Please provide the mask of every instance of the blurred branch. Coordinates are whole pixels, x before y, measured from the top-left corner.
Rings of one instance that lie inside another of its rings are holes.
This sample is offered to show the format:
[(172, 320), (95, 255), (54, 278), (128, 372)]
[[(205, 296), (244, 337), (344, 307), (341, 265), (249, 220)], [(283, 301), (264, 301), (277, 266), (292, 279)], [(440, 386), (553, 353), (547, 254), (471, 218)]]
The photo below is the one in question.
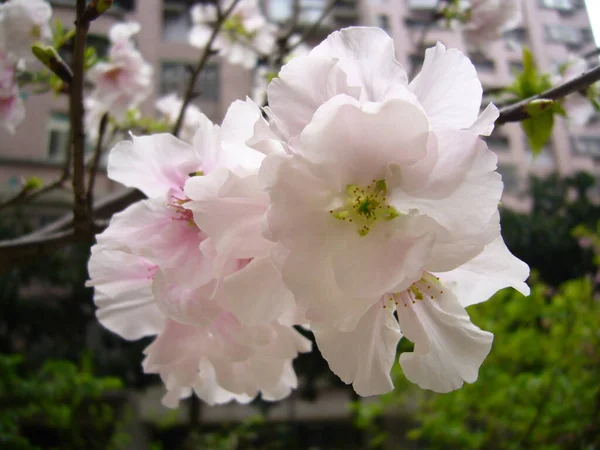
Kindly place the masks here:
[(86, 200), (84, 156), (85, 150), (85, 136), (83, 120), (84, 114), (83, 96), (84, 82), (84, 59), (85, 47), (90, 21), (85, 19), (86, 0), (77, 0), (76, 15), (76, 27), (72, 67), (73, 80), (70, 86), (70, 122), (72, 127), (73, 165), (73, 174), (72, 181), (74, 200), (73, 208), (74, 218), (74, 228), (76, 234), (89, 234), (90, 216)]
[(0, 210), (2, 210), (19, 203), (23, 203), (34, 199), (41, 195), (51, 191), (57, 188), (62, 188), (64, 183), (68, 178), (68, 174), (63, 173), (61, 177), (49, 184), (38, 189), (32, 189), (31, 187), (25, 186), (16, 194), (12, 197), (0, 203)]
[(102, 153), (103, 138), (106, 131), (109, 116), (106, 112), (102, 117), (100, 122), (97, 142), (93, 157), (91, 166), (89, 170), (89, 175), (87, 191), (87, 195), (88, 211), (92, 212), (94, 188), (97, 173)]
[(551, 100), (558, 100), (570, 94), (584, 90), (594, 83), (600, 80), (600, 65), (576, 78), (554, 87), (544, 92), (514, 104), (505, 107), (500, 110), (500, 115), (496, 121), (496, 125), (501, 125), (505, 123), (522, 121), (530, 117), (526, 110), (528, 105), (533, 101), (542, 99)]
[(592, 57), (600, 55), (600, 48), (595, 48), (595, 49), (588, 52), (582, 55), (583, 58), (586, 59), (592, 58)]
[(182, 125), (185, 112), (195, 94), (194, 89), (198, 77), (204, 68), (209, 59), (215, 52), (212, 46), (225, 21), (239, 2), (241, 0), (233, 0), (230, 6), (223, 12), (218, 2), (216, 2), (217, 12), (217, 19), (208, 42), (196, 66), (191, 72), (190, 78), (179, 114), (172, 131), (173, 135), (178, 136)]
[(0, 259), (0, 273), (6, 272), (14, 268), (15, 266), (29, 262), (44, 255), (54, 252), (67, 245), (75, 241), (73, 228), (65, 231), (61, 231), (41, 237), (26, 237), (0, 242), (0, 253), (2, 256)]
[(329, 0), (318, 19), (314, 22), (305, 31), (301, 36), (298, 42), (288, 48), (288, 53), (290, 53), (303, 43), (320, 27), (322, 23), (325, 19), (331, 12), (335, 6), (335, 0)]

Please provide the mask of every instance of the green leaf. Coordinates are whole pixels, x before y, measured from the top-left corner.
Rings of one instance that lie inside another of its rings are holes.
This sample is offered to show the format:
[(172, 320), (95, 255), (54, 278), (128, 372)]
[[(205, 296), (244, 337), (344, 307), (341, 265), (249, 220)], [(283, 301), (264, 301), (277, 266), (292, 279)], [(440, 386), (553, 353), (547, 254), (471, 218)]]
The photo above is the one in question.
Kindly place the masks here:
[(554, 121), (554, 113), (551, 108), (533, 117), (522, 121), (522, 127), (527, 137), (528, 143), (535, 157), (538, 153), (539, 154), (550, 138), (553, 129)]
[(44, 185), (44, 183), (42, 179), (38, 177), (34, 176), (28, 178), (25, 182), (23, 186), (23, 189), (28, 190), (33, 190), (42, 188)]

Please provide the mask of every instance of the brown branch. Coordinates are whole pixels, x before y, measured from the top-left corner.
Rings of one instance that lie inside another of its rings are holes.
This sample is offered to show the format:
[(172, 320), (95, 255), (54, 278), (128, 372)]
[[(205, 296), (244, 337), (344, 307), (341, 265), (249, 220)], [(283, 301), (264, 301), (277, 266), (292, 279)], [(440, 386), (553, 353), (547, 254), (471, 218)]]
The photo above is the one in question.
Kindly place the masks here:
[(100, 122), (97, 142), (89, 172), (89, 176), (87, 190), (87, 203), (88, 211), (93, 212), (92, 208), (93, 206), (93, 197), (96, 177), (102, 153), (103, 139), (107, 127), (109, 115), (106, 112), (102, 117)]
[(75, 237), (73, 229), (65, 230), (41, 237), (26, 237), (0, 242), (0, 273), (4, 273), (14, 268), (19, 265), (27, 263), (40, 257), (56, 251), (65, 246), (75, 241)]
[(84, 114), (83, 94), (84, 84), (84, 57), (86, 41), (90, 22), (84, 19), (84, 14), (86, 10), (86, 0), (77, 0), (74, 45), (73, 62), (73, 81), (70, 87), (70, 120), (72, 128), (73, 170), (72, 182), (74, 199), (73, 210), (75, 220), (74, 227), (76, 234), (89, 234), (90, 216), (86, 200), (84, 155), (85, 151), (85, 138), (83, 118)]
[(2, 210), (20, 203), (24, 203), (32, 200), (40, 196), (57, 188), (62, 188), (64, 183), (68, 178), (68, 174), (66, 177), (64, 173), (57, 179), (49, 184), (38, 189), (31, 189), (26, 186), (21, 189), (22, 190), (12, 197), (0, 203), (0, 210)]
[(530, 117), (526, 110), (527, 106), (533, 101), (542, 99), (553, 100), (557, 100), (563, 98), (568, 95), (574, 93), (587, 89), (591, 85), (600, 79), (600, 65), (576, 78), (554, 87), (544, 92), (514, 104), (505, 107), (500, 110), (500, 115), (496, 121), (496, 125), (501, 125), (505, 123), (522, 121)]
[(208, 42), (205, 47), (196, 67), (192, 70), (190, 78), (179, 114), (172, 131), (173, 135), (178, 136), (183, 123), (185, 112), (195, 94), (194, 89), (198, 77), (208, 61), (208, 60), (215, 52), (212, 46), (225, 21), (239, 2), (241, 0), (233, 0), (230, 6), (223, 12), (218, 2), (216, 2), (217, 8), (217, 19)]
[(326, 6), (317, 20), (309, 27), (305, 31), (301, 36), (298, 42), (288, 48), (288, 53), (290, 53), (303, 43), (320, 27), (322, 23), (325, 19), (333, 10), (335, 6), (335, 0), (329, 0)]

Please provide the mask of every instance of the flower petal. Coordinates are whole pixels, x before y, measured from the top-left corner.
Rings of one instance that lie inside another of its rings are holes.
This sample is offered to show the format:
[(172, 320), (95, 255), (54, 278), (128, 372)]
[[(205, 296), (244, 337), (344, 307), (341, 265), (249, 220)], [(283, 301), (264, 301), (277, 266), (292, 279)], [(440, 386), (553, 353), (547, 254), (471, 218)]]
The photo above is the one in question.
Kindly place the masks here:
[(454, 270), (437, 274), (446, 286), (450, 287), (464, 307), (483, 302), (499, 290), (510, 286), (527, 296), (530, 292), (529, 286), (524, 281), (529, 275), (529, 266), (510, 253), (500, 235), (495, 240), (486, 246), (482, 252), (470, 261)]
[(342, 332), (328, 326), (316, 326), (312, 327), (320, 352), (327, 361), (331, 370), (339, 376), (341, 380), (348, 384), (352, 383), (355, 391), (362, 396), (366, 396), (383, 394), (392, 390), (393, 386), (390, 374), (396, 355), (396, 348), (401, 336), (400, 330), (391, 307), (385, 307), (383, 301), (379, 300), (362, 317), (353, 331), (347, 332)]
[(417, 300), (414, 304), (408, 301), (398, 307), (398, 319), (402, 333), (415, 344), (414, 351), (402, 353), (400, 357), (400, 363), (407, 379), (423, 388), (443, 393), (458, 389), (466, 382), (471, 383), (477, 380), (479, 368), (491, 350), (493, 335), (480, 329), (471, 322), (467, 313), (454, 295), (446, 288), (441, 295), (438, 291), (424, 288), (420, 290), (426, 297), (422, 300)]
[(349, 85), (361, 87), (360, 100), (378, 102), (396, 96), (398, 89), (402, 90), (408, 83), (407, 73), (400, 63), (395, 59), (395, 51), (393, 41), (386, 32), (378, 28), (370, 27), (351, 27), (332, 33), (320, 44), (311, 51), (310, 56), (336, 59), (340, 68), (347, 74)]
[(426, 50), (423, 66), (421, 71), (410, 84), (410, 88), (415, 94), (426, 111), (434, 129), (462, 129), (471, 127), (478, 117), (482, 96), (482, 87), (475, 68), (467, 56), (455, 49), (448, 49), (438, 41), (436, 46)]

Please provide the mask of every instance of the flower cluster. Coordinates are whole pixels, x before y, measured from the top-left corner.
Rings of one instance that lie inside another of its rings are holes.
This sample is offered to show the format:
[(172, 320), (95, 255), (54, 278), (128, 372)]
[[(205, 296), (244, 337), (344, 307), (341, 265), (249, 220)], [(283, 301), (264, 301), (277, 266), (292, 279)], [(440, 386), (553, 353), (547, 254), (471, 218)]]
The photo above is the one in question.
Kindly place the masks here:
[[(204, 117), (197, 105), (189, 104), (185, 110), (180, 133), (180, 138), (184, 141), (191, 144), (196, 132), (202, 123)], [(162, 97), (157, 100), (155, 106), (165, 122), (170, 125), (175, 124), (183, 106), (183, 101), (176, 94), (172, 93)]]
[(109, 37), (111, 44), (108, 61), (99, 62), (92, 67), (88, 73), (88, 79), (94, 86), (92, 91), (85, 101), (86, 111), (86, 129), (94, 136), (98, 129), (98, 125), (103, 114), (107, 113), (118, 122), (125, 121), (128, 111), (137, 107), (152, 93), (152, 66), (146, 62), (141, 54), (135, 47), (133, 38), (140, 30), (140, 25), (135, 22), (115, 24), (110, 30)]
[(108, 175), (115, 181), (140, 189), (148, 198), (115, 215), (93, 249), (89, 270), (101, 323), (129, 340), (156, 334), (156, 340), (146, 349), (145, 371), (161, 375), (168, 392), (164, 402), (172, 406), (193, 391), (210, 404), (234, 400), (245, 402), (260, 393), (267, 401), (282, 398), (298, 383), (291, 363), (298, 353), (308, 351), (311, 345), (294, 327), (309, 327), (331, 369), (363, 397), (393, 390), (390, 373), (402, 335), (414, 343), (414, 351), (401, 354), (399, 360), (406, 377), (423, 388), (445, 393), (477, 380), (478, 370), (491, 348), (493, 335), (472, 324), (464, 307), (487, 300), (494, 292), (509, 285), (528, 295), (528, 266), (509, 253), (500, 234), (498, 206), (503, 187), (494, 156), (480, 136), (490, 134), (499, 111), (491, 104), (479, 115), (483, 92), (474, 67), (464, 54), (439, 44), (427, 50), (421, 72), (409, 84), (405, 69), (395, 60), (393, 42), (381, 29), (356, 27), (335, 32), (307, 55), (292, 59), (268, 86), (268, 106), (263, 113), (251, 100), (233, 102), (220, 128), (204, 117), (191, 145), (167, 134), (142, 137), (118, 144), (109, 155)]
[(0, 125), (11, 133), (15, 133), (15, 128), (22, 122), (25, 116), (25, 109), (20, 94), (16, 79), (17, 68), (23, 68), (35, 59), (31, 51), (31, 44), (40, 41), (50, 41), (52, 34), (49, 23), (52, 13), (51, 7), (46, 0), (10, 0), (0, 5)]
[[(262, 55), (267, 55), (274, 49), (277, 27), (267, 21), (260, 10), (258, 0), (242, 0), (234, 8), (231, 13), (225, 20), (222, 26), (222, 32), (217, 35), (211, 47), (216, 50), (232, 64), (238, 64), (250, 70), (255, 66), (257, 58)], [(204, 48), (209, 43), (215, 22), (219, 19), (219, 11), (227, 11), (233, 0), (219, 1), (218, 6), (214, 4), (198, 4), (193, 6), (191, 10), (192, 21), (194, 25), (189, 35), (189, 43), (195, 47)]]

